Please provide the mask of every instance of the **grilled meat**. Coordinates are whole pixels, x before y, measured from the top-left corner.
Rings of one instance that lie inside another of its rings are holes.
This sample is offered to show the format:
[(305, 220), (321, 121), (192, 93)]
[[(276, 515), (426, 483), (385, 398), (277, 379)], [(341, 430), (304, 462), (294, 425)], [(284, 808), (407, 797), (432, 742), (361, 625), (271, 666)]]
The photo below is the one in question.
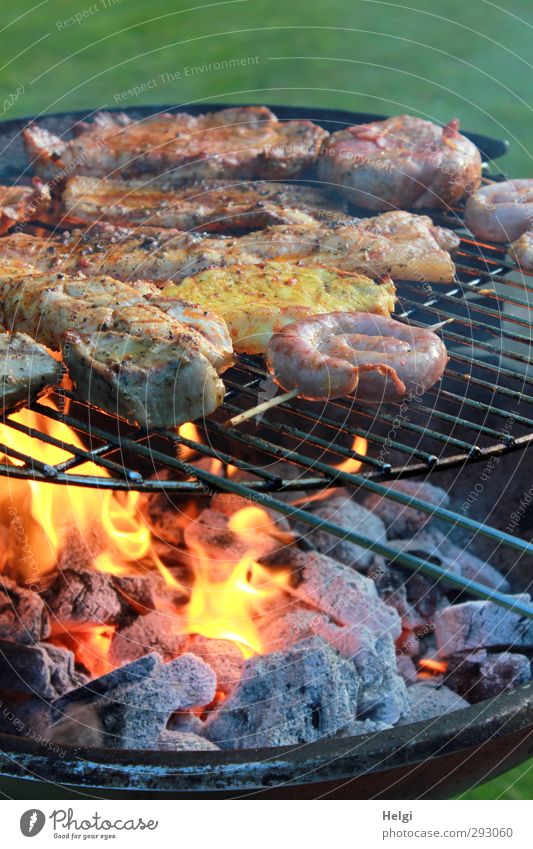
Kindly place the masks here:
[(252, 354), (263, 353), (272, 334), (285, 326), (310, 314), (327, 313), (336, 310), (365, 311), (387, 315), (394, 309), (395, 287), (389, 279), (378, 284), (360, 274), (324, 267), (303, 265), (289, 261), (270, 261), (258, 266), (246, 266), (207, 270), (178, 284), (170, 284), (162, 290), (158, 305), (163, 306), (163, 298), (179, 296), (188, 299), (194, 298), (199, 304), (213, 308), (224, 318), (229, 329), (235, 350)]
[(52, 358), (45, 348), (23, 333), (11, 333), (0, 332), (0, 409), (3, 413), (10, 412), (27, 405), (48, 392), (57, 385), (60, 375), (60, 364)]
[(172, 427), (210, 413), (222, 403), (224, 396), (224, 384), (204, 357), (175, 341), (155, 340), (127, 334), (104, 331), (87, 336), (72, 333), (64, 350), (64, 359), (79, 394), (92, 404), (130, 422), (134, 422), (148, 429)]
[(330, 314), (310, 316), (273, 335), (268, 347), (267, 365), (275, 381), (285, 390), (298, 389), (301, 396), (311, 400), (324, 400), (353, 394), (361, 402), (375, 404), (400, 401), (410, 393), (423, 393), (441, 378), (449, 358), (444, 343), (436, 334), (426, 328), (410, 327), (388, 317), (363, 313), (334, 312)]
[(104, 225), (79, 232), (75, 231), (62, 241), (31, 236), (21, 233), (3, 239), (4, 257), (29, 262), (44, 270), (81, 271), (89, 277), (103, 272), (121, 280), (147, 279), (157, 281), (178, 280), (209, 268), (262, 264), (266, 259), (287, 258), (359, 273), (376, 279), (389, 274), (394, 278), (439, 283), (453, 281), (454, 265), (449, 253), (460, 241), (451, 231), (433, 225), (428, 217), (398, 211), (366, 219), (332, 224), (280, 225), (238, 237), (205, 236), (148, 228), (136, 231)]
[(59, 216), (61, 224), (92, 224), (96, 221), (104, 221), (119, 225), (131, 226), (146, 225), (158, 228), (174, 228), (185, 231), (198, 228), (211, 232), (226, 232), (234, 230), (250, 230), (276, 224), (294, 223), (303, 224), (344, 213), (346, 209), (345, 202), (334, 199), (327, 191), (312, 187), (261, 181), (232, 183), (206, 180), (191, 184), (175, 184), (169, 179), (148, 182), (101, 179), (93, 177), (76, 176), (69, 179), (62, 193)]
[[(222, 321), (205, 309), (203, 324), (184, 323), (171, 314), (173, 310), (186, 308), (182, 301), (167, 301), (168, 313), (148, 301), (153, 287), (142, 285), (136, 288), (103, 276), (90, 280), (37, 271), (21, 263), (4, 263), (0, 269), (1, 320), (10, 329), (24, 332), (53, 350), (61, 350), (71, 369), (78, 377), (87, 366), (87, 352), (98, 350), (100, 338), (111, 330), (113, 342), (94, 358), (101, 365), (97, 394), (87, 391), (91, 376), (90, 371), (86, 373), (80, 389), (88, 399), (114, 414), (120, 409), (133, 409), (132, 392), (136, 393), (136, 410), (145, 410), (134, 420), (144, 427), (169, 427), (213, 411), (223, 400), (224, 386), (217, 373), (231, 364), (231, 343)], [(170, 394), (163, 399), (152, 398), (151, 392), (158, 390), (160, 376), (164, 374), (163, 382)], [(118, 349), (127, 353), (128, 370), (120, 368), (114, 358)], [(107, 397), (102, 388), (103, 374), (110, 375), (114, 368), (115, 376)], [(183, 385), (191, 374), (202, 375), (196, 386)], [(139, 351), (139, 360), (131, 360), (134, 350)], [(112, 394), (112, 407), (103, 404)], [(171, 373), (173, 377), (172, 391), (168, 390)], [(161, 419), (156, 418), (157, 410), (161, 410)], [(137, 395), (143, 385), (145, 394)]]
[(301, 120), (282, 122), (266, 107), (237, 107), (195, 116), (184, 113), (171, 114), (166, 113), (136, 121), (123, 114), (98, 113), (91, 124), (78, 125), (76, 137), (66, 142), (37, 125), (29, 126), (23, 133), (27, 154), (37, 173), (48, 178), (63, 179), (66, 175), (117, 176), (128, 178), (163, 175), (172, 172), (188, 180), (205, 178), (276, 179), (297, 177), (316, 161), (321, 143), (327, 135), (326, 131), (309, 121)]
[(481, 179), (481, 157), (475, 145), (458, 132), (459, 123), (456, 119), (442, 128), (426, 120), (406, 115), (361, 125), (356, 125), (332, 134), (324, 143), (319, 162), (319, 175), (322, 179), (339, 187), (352, 203), (371, 210), (439, 208), (448, 207), (479, 186)]
[(465, 207), (465, 221), (468, 227), (478, 238), (501, 242), (511, 242), (517, 239), (522, 233), (531, 228), (533, 219), (533, 179), (517, 179), (484, 186), (472, 194)]
[(27, 186), (0, 186), (0, 234), (4, 233), (16, 224), (34, 219), (39, 216), (40, 212), (47, 208), (50, 202), (50, 193), (47, 187), (35, 178), (33, 187)]
[(509, 253), (509, 258), (520, 266), (524, 270), (533, 271), (533, 230), (528, 230), (521, 235), (511, 246)]

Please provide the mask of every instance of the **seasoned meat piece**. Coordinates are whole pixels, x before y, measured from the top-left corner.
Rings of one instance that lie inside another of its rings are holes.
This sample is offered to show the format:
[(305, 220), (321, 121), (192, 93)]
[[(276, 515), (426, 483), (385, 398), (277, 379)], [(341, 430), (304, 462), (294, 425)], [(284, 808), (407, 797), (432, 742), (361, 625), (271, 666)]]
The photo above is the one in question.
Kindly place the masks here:
[(223, 382), (204, 357), (175, 341), (158, 341), (114, 332), (100, 332), (88, 337), (72, 334), (65, 349), (65, 361), (78, 392), (90, 403), (119, 417), (148, 429), (167, 428), (210, 414), (222, 403), (225, 391)]
[[(191, 346), (199, 351), (220, 371), (232, 364), (232, 344), (223, 320), (206, 307), (200, 309), (186, 302), (166, 299), (163, 310), (153, 302), (155, 287), (145, 284), (135, 287), (105, 276), (99, 276), (90, 280), (43, 272), (21, 264), (4, 262), (0, 269), (0, 291), (2, 320), (7, 327), (27, 333), (53, 350), (60, 350), (66, 335), (72, 332), (85, 335), (101, 331), (112, 330), (159, 340), (188, 339)], [(179, 314), (184, 316), (189, 312), (185, 321), (178, 319)]]
[[(377, 283), (362, 275), (318, 266), (310, 266), (288, 261), (270, 261), (258, 266), (247, 266), (207, 270), (178, 284), (170, 284), (162, 290), (162, 296), (179, 296), (191, 301), (193, 296), (198, 304), (214, 307), (227, 323), (236, 351), (257, 354), (265, 351), (272, 333), (308, 315), (335, 310), (364, 311), (389, 315), (394, 308), (395, 288), (390, 279)], [(163, 308), (164, 301), (161, 297), (155, 302)]]
[(443, 128), (423, 119), (405, 115), (365, 124), (356, 125), (332, 134), (323, 145), (319, 162), (319, 175), (322, 179), (339, 187), (352, 203), (371, 210), (440, 208), (451, 206), (479, 185), (481, 180), (481, 157), (475, 145), (458, 132), (459, 122), (455, 119)]
[[(177, 303), (168, 304), (168, 314), (147, 300), (143, 293), (152, 291), (151, 287), (141, 286), (137, 289), (105, 277), (89, 280), (41, 272), (19, 263), (3, 263), (0, 267), (0, 320), (13, 330), (24, 330), (54, 350), (61, 350), (80, 393), (89, 401), (116, 415), (120, 415), (144, 427), (172, 427), (213, 411), (223, 400), (224, 386), (218, 374), (231, 363), (231, 344), (226, 331), (222, 336), (223, 322), (205, 310), (200, 314), (202, 329), (197, 331), (191, 314), (187, 323), (180, 321), (171, 314)], [(221, 338), (226, 347), (216, 347)]]
[(238, 237), (205, 236), (148, 228), (136, 231), (104, 225), (83, 231), (75, 231), (65, 240), (39, 238), (17, 233), (3, 240), (4, 256), (11, 259), (30, 261), (43, 270), (59, 270), (73, 273), (79, 270), (90, 276), (103, 272), (121, 280), (147, 279), (157, 281), (178, 280), (210, 268), (261, 264), (268, 259), (286, 258), (362, 274), (377, 279), (388, 275), (400, 279), (434, 282), (451, 282), (455, 269), (449, 252), (459, 244), (459, 240), (451, 231), (433, 225), (429, 217), (398, 211), (360, 220), (354, 219), (336, 224), (279, 225)]
[(105, 177), (111, 175), (129, 178), (146, 175), (157, 176), (172, 172), (187, 180), (206, 178), (277, 179), (297, 177), (316, 161), (320, 145), (327, 135), (326, 131), (309, 121), (301, 120), (282, 122), (266, 107), (236, 107), (197, 116), (181, 113), (173, 114), (165, 113), (135, 121), (124, 114), (99, 113), (92, 123), (79, 126), (77, 135), (69, 141), (63, 141), (38, 125), (32, 125), (22, 132), (28, 156), (37, 173), (48, 178), (76, 174)]
[(511, 246), (509, 253), (509, 258), (520, 266), (523, 270), (533, 271), (533, 230), (528, 230), (521, 235)]
[(506, 242), (511, 242), (515, 240), (524, 232), (532, 227), (533, 217), (533, 179), (518, 179), (484, 186), (472, 194), (465, 207), (465, 221), (469, 229), (479, 238), (491, 241)]
[(57, 385), (60, 374), (60, 364), (52, 358), (45, 348), (23, 333), (8, 334), (0, 331), (0, 408), (2, 413), (11, 412), (30, 403)]
[(18, 223), (38, 218), (40, 213), (50, 205), (50, 193), (48, 189), (39, 179), (35, 177), (33, 187), (20, 185), (14, 186), (0, 186), (0, 234), (2, 234)]
[(264, 181), (244, 182), (205, 181), (184, 185), (167, 178), (149, 182), (116, 180), (82, 176), (75, 176), (68, 180), (62, 195), (59, 216), (60, 223), (89, 224), (102, 221), (125, 226), (147, 225), (158, 228), (174, 228), (185, 231), (198, 228), (211, 232), (228, 232), (234, 230), (250, 230), (277, 224), (293, 223), (300, 224), (312, 223), (314, 219), (342, 216), (346, 209), (346, 203), (318, 188)]

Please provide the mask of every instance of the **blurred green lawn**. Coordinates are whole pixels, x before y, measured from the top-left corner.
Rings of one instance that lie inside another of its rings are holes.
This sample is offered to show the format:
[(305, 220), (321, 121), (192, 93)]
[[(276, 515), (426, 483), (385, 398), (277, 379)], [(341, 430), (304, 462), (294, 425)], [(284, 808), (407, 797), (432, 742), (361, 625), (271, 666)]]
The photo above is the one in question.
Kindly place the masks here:
[[(532, 0), (510, 0), (503, 8), (488, 0), (424, 0), (405, 0), (405, 4), (380, 0), (330, 0), (326, 3), (303, 0), (228, 0), (224, 2), (146, 0), (20, 0), (15, 4), (2, 4), (1, 114), (4, 118), (58, 111), (135, 105), (225, 101), (282, 103), (335, 107), (392, 114), (404, 111), (441, 121), (459, 116), (463, 128), (509, 139), (512, 148), (501, 165), (510, 176), (533, 176), (530, 91), (532, 79), (529, 61), (533, 21)], [(468, 794), (468, 798), (532, 798), (533, 779), (524, 766)], [(144, 86), (139, 95), (122, 97), (125, 90)]]

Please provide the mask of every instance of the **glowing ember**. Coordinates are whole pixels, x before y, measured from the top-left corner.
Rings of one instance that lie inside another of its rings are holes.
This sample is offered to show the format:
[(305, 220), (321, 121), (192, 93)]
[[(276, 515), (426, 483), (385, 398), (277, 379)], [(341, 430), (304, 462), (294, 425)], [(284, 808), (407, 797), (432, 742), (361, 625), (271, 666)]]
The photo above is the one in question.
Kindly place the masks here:
[(420, 678), (430, 678), (436, 675), (444, 674), (447, 670), (448, 665), (445, 661), (441, 661), (431, 658), (421, 658), (418, 662), (420, 669), (418, 676)]

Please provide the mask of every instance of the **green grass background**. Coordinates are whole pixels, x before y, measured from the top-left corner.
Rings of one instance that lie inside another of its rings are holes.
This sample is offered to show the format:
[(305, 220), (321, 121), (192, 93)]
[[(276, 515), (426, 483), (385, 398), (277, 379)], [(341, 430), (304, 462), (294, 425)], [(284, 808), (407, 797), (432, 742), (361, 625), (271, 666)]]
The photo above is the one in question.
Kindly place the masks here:
[[(531, 119), (533, 7), (531, 0), (468, 0), (408, 0), (404, 3), (375, 0), (230, 0), (223, 2), (152, 0), (20, 0), (16, 3), (2, 3), (0, 22), (3, 48), (0, 59), (1, 99), (4, 118), (58, 111), (160, 103), (214, 102), (218, 100), (316, 105), (391, 114), (404, 111), (439, 121), (460, 117), (463, 128), (509, 139), (512, 148), (500, 165), (509, 176), (533, 176)], [(467, 798), (533, 798), (531, 762), (467, 794)], [(153, 80), (152, 88), (117, 105), (115, 96)], [(243, 59), (246, 65), (218, 70), (208, 65)], [(64, 23), (67, 18), (86, 11), (81, 22)]]

